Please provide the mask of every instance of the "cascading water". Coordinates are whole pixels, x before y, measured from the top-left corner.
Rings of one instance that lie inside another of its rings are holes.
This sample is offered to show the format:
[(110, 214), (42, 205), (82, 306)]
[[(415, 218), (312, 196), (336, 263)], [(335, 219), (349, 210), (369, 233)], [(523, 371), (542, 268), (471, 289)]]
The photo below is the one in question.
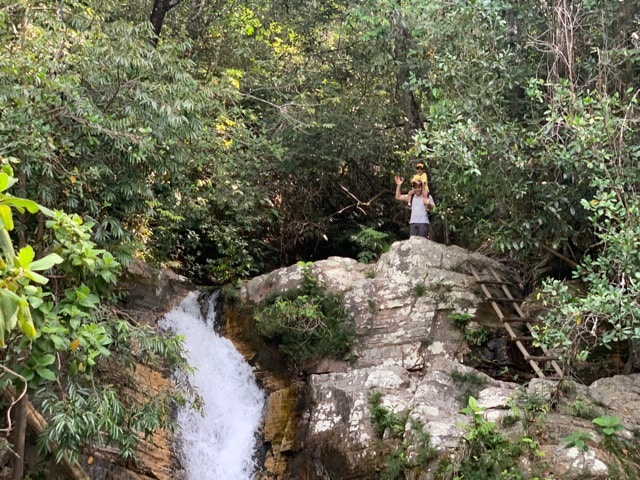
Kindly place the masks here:
[[(179, 410), (177, 420), (181, 430), (182, 458), (190, 480), (252, 480), (256, 468), (254, 457), (256, 446), (256, 432), (259, 426), (265, 399), (263, 393), (256, 384), (252, 370), (230, 341), (216, 334), (214, 328), (215, 309), (211, 304), (206, 319), (202, 316), (197, 293), (191, 293), (178, 307), (166, 315), (160, 323), (161, 327), (184, 336), (189, 364), (197, 370), (188, 380), (203, 398), (203, 415), (186, 407)], [(209, 301), (215, 303), (215, 295)]]

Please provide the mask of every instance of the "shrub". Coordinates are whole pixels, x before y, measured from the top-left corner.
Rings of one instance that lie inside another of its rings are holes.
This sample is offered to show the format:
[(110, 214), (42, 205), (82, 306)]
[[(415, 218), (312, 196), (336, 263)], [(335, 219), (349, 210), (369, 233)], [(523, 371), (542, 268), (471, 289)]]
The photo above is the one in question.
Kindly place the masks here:
[(383, 253), (388, 250), (389, 246), (388, 240), (389, 235), (371, 228), (362, 228), (359, 232), (351, 236), (351, 240), (357, 245), (360, 250), (357, 256), (358, 261), (362, 263), (368, 263), (375, 260)]
[(451, 313), (448, 317), (452, 320), (455, 327), (463, 331), (464, 331), (470, 320), (474, 317), (470, 314), (466, 313)]
[(416, 298), (420, 298), (426, 294), (427, 288), (425, 284), (421, 282), (415, 285), (413, 289), (413, 293)]
[[(423, 471), (429, 463), (438, 454), (432, 443), (431, 434), (420, 420), (415, 418), (410, 418), (407, 410), (397, 413), (390, 410), (382, 405), (382, 393), (377, 391), (369, 394), (368, 399), (371, 419), (376, 435), (381, 439), (388, 429), (390, 433), (390, 438), (396, 440), (381, 445), (378, 453), (384, 456), (383, 466), (380, 472), (380, 480), (401, 480), (406, 478), (405, 472), (409, 470)], [(405, 429), (408, 421), (411, 428)]]
[(446, 460), (441, 462), (435, 476), (447, 480), (454, 479), (480, 480), (496, 478), (507, 478), (515, 480), (521, 480), (525, 478), (524, 474), (521, 472), (518, 460), (526, 449), (527, 443), (521, 440), (515, 441), (506, 437), (496, 430), (496, 424), (485, 419), (483, 414), (484, 408), (479, 405), (474, 397), (469, 397), (468, 406), (462, 409), (462, 413), (471, 416), (472, 420), (471, 424), (465, 426), (467, 433), (464, 438), (464, 443), (455, 462), (448, 463)]
[(278, 342), (280, 350), (293, 362), (300, 365), (330, 356), (341, 357), (349, 351), (355, 338), (355, 326), (344, 306), (341, 296), (327, 292), (318, 283), (310, 271), (310, 264), (298, 263), (303, 269), (303, 283), (300, 289), (283, 293), (261, 306), (255, 315), (256, 327), (260, 334)]

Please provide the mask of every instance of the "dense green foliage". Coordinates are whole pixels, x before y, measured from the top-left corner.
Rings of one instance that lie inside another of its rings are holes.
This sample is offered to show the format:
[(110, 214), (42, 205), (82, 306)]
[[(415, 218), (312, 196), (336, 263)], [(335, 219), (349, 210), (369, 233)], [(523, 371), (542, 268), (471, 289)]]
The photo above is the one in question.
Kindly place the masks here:
[(264, 336), (277, 342), (280, 350), (294, 363), (300, 366), (328, 357), (341, 358), (348, 352), (355, 338), (355, 327), (352, 319), (346, 310), (341, 296), (325, 291), (313, 275), (308, 264), (299, 263), (303, 277), (303, 282), (299, 289), (284, 293), (258, 307), (255, 317), (257, 330)]
[[(116, 447), (124, 458), (132, 456), (141, 437), (172, 426), (171, 405), (183, 401), (186, 391), (181, 388), (170, 389), (144, 402), (125, 391), (133, 385), (133, 361), (161, 367), (170, 363), (177, 369), (187, 368), (182, 352), (181, 339), (177, 337), (164, 338), (152, 329), (130, 324), (127, 318), (119, 317), (109, 305), (113, 298), (112, 288), (120, 273), (120, 265), (107, 250), (98, 248), (90, 238), (93, 225), (82, 221), (79, 216), (47, 209), (33, 201), (12, 196), (7, 190), (17, 182), (9, 165), (4, 163), (0, 177), (0, 243), (2, 254), (0, 271), (3, 281), (0, 297), (1, 362), (0, 387), (24, 394), (47, 415), (48, 423), (38, 440), (40, 450), (54, 453), (56, 460), (76, 461), (85, 449), (101, 445)], [(34, 261), (37, 252), (28, 244), (15, 251), (10, 234), (14, 229), (14, 211), (42, 216), (48, 233), (47, 255)], [(117, 379), (110, 377), (114, 371), (120, 372)]]

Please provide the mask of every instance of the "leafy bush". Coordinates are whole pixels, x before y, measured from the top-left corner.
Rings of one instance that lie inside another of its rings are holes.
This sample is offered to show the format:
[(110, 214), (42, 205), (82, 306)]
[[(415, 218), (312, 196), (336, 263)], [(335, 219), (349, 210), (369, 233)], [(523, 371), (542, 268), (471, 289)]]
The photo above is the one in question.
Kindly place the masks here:
[(463, 331), (464, 331), (470, 320), (474, 317), (470, 314), (466, 313), (458, 313), (456, 312), (449, 314), (449, 318), (452, 320), (455, 327)]
[(491, 332), (485, 327), (469, 328), (469, 323), (473, 317), (471, 314), (465, 313), (452, 313), (448, 316), (453, 322), (454, 326), (463, 332), (468, 343), (472, 345), (480, 347), (487, 343), (490, 338)]
[(436, 478), (449, 479), (482, 480), (496, 478), (508, 478), (514, 480), (520, 480), (526, 478), (520, 469), (518, 460), (532, 440), (514, 442), (497, 431), (495, 423), (484, 419), (484, 408), (478, 405), (477, 400), (471, 396), (468, 401), (468, 406), (462, 409), (461, 412), (471, 416), (472, 420), (471, 424), (465, 426), (467, 433), (464, 438), (464, 447), (460, 450), (457, 458), (449, 463), (445, 461), (441, 462), (436, 473)]
[(386, 233), (380, 232), (371, 228), (362, 228), (359, 232), (351, 236), (351, 240), (354, 241), (360, 250), (357, 256), (358, 261), (362, 263), (368, 263), (377, 259), (381, 253), (383, 253), (388, 250), (389, 246), (388, 241), (389, 235)]
[(397, 434), (403, 433), (408, 415), (404, 412), (400, 414), (395, 413), (382, 405), (382, 393), (377, 391), (368, 395), (368, 400), (370, 407), (371, 420), (373, 424), (375, 433), (381, 438), (383, 437), (384, 433), (388, 428)]
[[(172, 388), (148, 401), (133, 396), (128, 389), (132, 384), (133, 358), (142, 363), (163, 367), (168, 364), (177, 369), (187, 369), (180, 338), (160, 336), (149, 328), (133, 325), (127, 316), (118, 316), (111, 302), (115, 299), (112, 290), (120, 271), (120, 265), (108, 251), (97, 248), (91, 240), (92, 224), (83, 222), (79, 216), (50, 210), (30, 200), (12, 196), (6, 190), (16, 183), (12, 168), (4, 164), (0, 173), (0, 248), (2, 252), (0, 272), (4, 282), (0, 291), (0, 355), (0, 391), (9, 388), (14, 391), (28, 393), (30, 401), (46, 415), (48, 424), (36, 441), (40, 450), (54, 455), (55, 461), (76, 462), (85, 449), (107, 444), (125, 458), (134, 456), (139, 438), (172, 427), (171, 404), (184, 402), (185, 389)], [(16, 253), (10, 234), (14, 229), (14, 211), (41, 215), (48, 232), (48, 254), (38, 259), (31, 245), (22, 246)], [(120, 378), (114, 381), (114, 370)]]
[[(400, 440), (398, 447), (385, 448), (384, 465), (380, 473), (380, 480), (404, 480), (405, 476), (405, 471), (413, 469), (423, 470), (436, 455), (436, 451), (431, 442), (431, 435), (422, 422), (415, 418), (410, 418), (407, 410), (395, 413), (382, 405), (382, 393), (377, 391), (369, 394), (368, 399), (372, 424), (378, 437), (382, 438), (388, 429), (391, 437)], [(406, 426), (408, 420), (411, 428), (407, 430)]]
[(603, 416), (595, 418), (592, 421), (604, 435), (610, 437), (615, 435), (619, 431), (624, 429), (623, 425), (620, 423), (620, 419), (618, 417), (607, 415), (603, 415)]
[(303, 273), (303, 283), (300, 289), (279, 295), (272, 301), (260, 307), (255, 316), (257, 330), (264, 336), (277, 341), (282, 352), (295, 363), (301, 365), (328, 357), (339, 357), (345, 355), (350, 349), (355, 339), (355, 326), (344, 306), (341, 296), (327, 292), (318, 283), (310, 271), (310, 264), (300, 263)]
[(427, 288), (425, 284), (421, 282), (419, 282), (414, 286), (413, 291), (413, 295), (417, 298), (423, 297), (426, 293), (427, 292)]
[(570, 448), (574, 447), (582, 452), (586, 452), (589, 448), (586, 442), (591, 439), (589, 433), (584, 432), (580, 431), (576, 431), (565, 437), (561, 440), (565, 443), (565, 448)]

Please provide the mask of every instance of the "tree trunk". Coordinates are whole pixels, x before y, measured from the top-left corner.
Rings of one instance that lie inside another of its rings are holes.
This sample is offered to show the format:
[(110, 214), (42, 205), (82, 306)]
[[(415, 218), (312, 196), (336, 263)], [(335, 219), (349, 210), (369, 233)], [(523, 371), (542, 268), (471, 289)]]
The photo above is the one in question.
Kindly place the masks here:
[(420, 108), (413, 91), (409, 85), (411, 72), (407, 63), (408, 53), (413, 42), (411, 34), (405, 25), (402, 17), (395, 18), (393, 36), (395, 40), (394, 56), (399, 65), (396, 77), (396, 84), (397, 96), (403, 115), (403, 129), (407, 141), (407, 145), (412, 145), (414, 133), (422, 128), (422, 124)]
[(420, 108), (411, 89), (405, 87), (403, 92), (402, 105), (404, 117), (404, 133), (410, 145), (411, 144), (414, 133), (422, 127), (421, 115)]
[(16, 421), (15, 427), (12, 433), (12, 440), (14, 447), (15, 456), (13, 466), (13, 480), (22, 480), (24, 477), (24, 460), (25, 444), (27, 421), (27, 411), (28, 395), (26, 394), (17, 402), (15, 411)]
[(153, 46), (157, 46), (164, 21), (166, 15), (169, 11), (171, 9), (180, 3), (180, 0), (154, 0), (154, 3), (150, 18), (150, 23), (152, 24), (154, 32), (154, 36), (151, 41)]

